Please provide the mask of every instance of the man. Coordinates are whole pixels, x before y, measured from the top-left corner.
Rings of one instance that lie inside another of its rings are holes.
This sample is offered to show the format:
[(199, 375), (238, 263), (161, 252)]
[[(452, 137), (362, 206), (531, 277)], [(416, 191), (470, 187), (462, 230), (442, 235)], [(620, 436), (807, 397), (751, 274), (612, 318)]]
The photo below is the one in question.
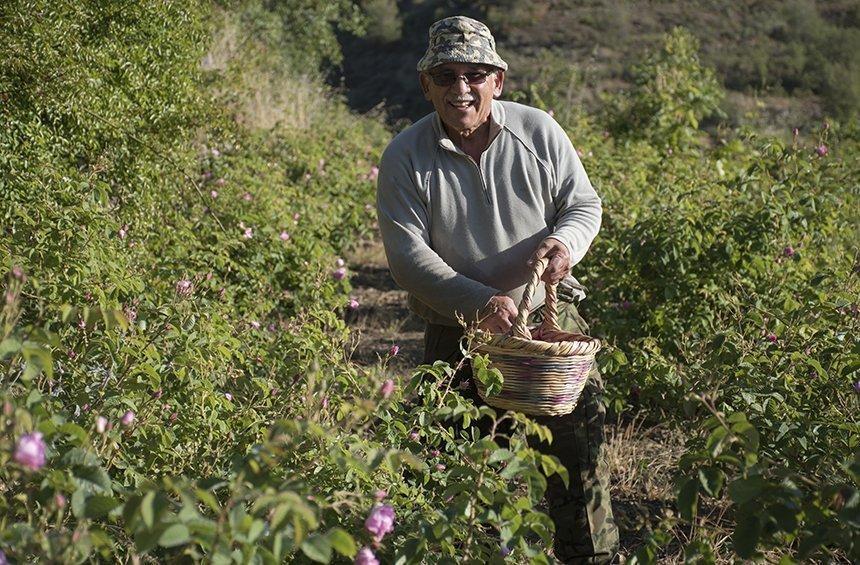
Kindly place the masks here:
[[(569, 276), (570, 268), (582, 259), (600, 228), (602, 204), (564, 130), (545, 112), (519, 104), (495, 100), (502, 94), (507, 65), (496, 52), (494, 39), (485, 24), (459, 15), (432, 24), (427, 52), (418, 64), (420, 87), (435, 111), (396, 136), (383, 154), (378, 180), (379, 223), (392, 276), (409, 294), (410, 308), (427, 321), (425, 336), (425, 363), (441, 359), (453, 363), (460, 358), (459, 341), (463, 333), (456, 320), (459, 315), (491, 332), (506, 333), (511, 329), (524, 288), (537, 258), (550, 259), (543, 279), (554, 284)], [(536, 418), (551, 428), (555, 440), (551, 446), (540, 445), (542, 451), (556, 455), (570, 472), (570, 489), (555, 477), (551, 478), (546, 497), (556, 528), (555, 557), (570, 563), (609, 563), (617, 548), (618, 538), (609, 500), (608, 479), (602, 449), (605, 411), (600, 398), (602, 383), (595, 369), (573, 415)], [(569, 331), (589, 331), (572, 302), (560, 305), (559, 323)], [(534, 303), (543, 304), (543, 288), (535, 294)], [(540, 318), (540, 309), (531, 318)]]

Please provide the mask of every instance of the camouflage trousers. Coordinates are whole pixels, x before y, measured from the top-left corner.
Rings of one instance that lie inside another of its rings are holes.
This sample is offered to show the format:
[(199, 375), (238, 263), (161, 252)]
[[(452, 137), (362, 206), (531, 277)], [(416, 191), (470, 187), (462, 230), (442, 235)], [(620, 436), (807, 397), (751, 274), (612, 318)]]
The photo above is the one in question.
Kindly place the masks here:
[[(619, 533), (614, 521), (609, 494), (609, 474), (605, 456), (604, 435), (605, 407), (602, 400), (603, 386), (601, 377), (595, 366), (592, 371), (577, 407), (571, 414), (560, 416), (536, 416), (534, 420), (550, 429), (554, 438), (551, 444), (541, 442), (536, 446), (541, 452), (556, 456), (569, 472), (569, 489), (556, 474), (549, 478), (545, 498), (550, 515), (555, 525), (554, 554), (560, 562), (574, 564), (603, 564), (612, 562), (619, 546)], [(425, 331), (425, 364), (440, 360), (455, 364), (461, 359), (459, 344), (462, 333), (461, 328), (428, 324)], [(573, 303), (559, 301), (559, 326), (570, 332), (588, 333), (588, 327)], [(455, 376), (455, 386), (465, 382), (471, 386), (461, 393), (479, 405), (483, 404), (471, 379), (471, 371), (468, 367)], [(531, 321), (540, 321), (542, 313), (541, 308), (532, 314)]]

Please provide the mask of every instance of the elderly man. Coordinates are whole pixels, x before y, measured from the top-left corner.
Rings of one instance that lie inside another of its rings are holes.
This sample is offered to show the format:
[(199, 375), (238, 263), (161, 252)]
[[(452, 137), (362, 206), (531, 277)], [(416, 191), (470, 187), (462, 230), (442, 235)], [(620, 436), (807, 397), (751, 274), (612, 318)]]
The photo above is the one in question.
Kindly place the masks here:
[[(494, 39), (485, 24), (460, 16), (442, 19), (431, 26), (428, 50), (418, 64), (420, 87), (435, 111), (396, 136), (383, 154), (378, 180), (379, 222), (392, 276), (409, 294), (409, 307), (426, 321), (425, 362), (444, 360), (453, 363), (460, 359), (458, 315), (492, 333), (506, 333), (511, 329), (524, 288), (537, 258), (550, 259), (543, 279), (549, 282), (572, 281), (568, 271), (584, 257), (601, 224), (601, 203), (566, 133), (547, 113), (528, 106), (496, 100), (502, 93), (507, 65), (496, 52)], [(602, 449), (605, 411), (600, 396), (603, 385), (595, 369), (577, 409), (568, 416), (536, 418), (553, 431), (553, 445), (540, 445), (542, 451), (556, 455), (570, 472), (569, 489), (555, 476), (550, 479), (546, 498), (556, 527), (555, 556), (565, 563), (608, 563), (616, 552), (618, 537), (609, 501), (608, 480)], [(564, 329), (586, 333), (588, 328), (573, 306), (569, 283), (568, 302), (560, 304), (559, 321)], [(535, 295), (535, 304), (543, 303), (543, 289)], [(541, 317), (540, 309), (532, 314), (532, 320)], [(473, 387), (470, 396), (480, 403)]]

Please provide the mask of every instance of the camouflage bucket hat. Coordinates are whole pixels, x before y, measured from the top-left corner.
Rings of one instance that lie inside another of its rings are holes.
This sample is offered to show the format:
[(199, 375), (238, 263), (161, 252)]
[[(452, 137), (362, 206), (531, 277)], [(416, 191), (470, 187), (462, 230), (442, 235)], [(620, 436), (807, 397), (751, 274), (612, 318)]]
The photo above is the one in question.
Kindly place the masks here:
[(494, 39), (488, 27), (479, 21), (463, 16), (454, 16), (437, 21), (429, 29), (429, 44), (425, 54), (418, 63), (417, 67), (418, 71), (426, 71), (440, 64), (450, 62), (473, 63), (491, 65), (507, 71), (508, 64), (502, 60), (496, 52)]

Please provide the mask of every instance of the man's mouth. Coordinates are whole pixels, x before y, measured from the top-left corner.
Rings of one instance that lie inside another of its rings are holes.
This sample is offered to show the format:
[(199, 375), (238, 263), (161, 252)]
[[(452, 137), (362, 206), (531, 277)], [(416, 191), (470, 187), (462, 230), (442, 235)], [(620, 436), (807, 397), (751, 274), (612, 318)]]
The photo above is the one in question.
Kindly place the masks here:
[(449, 104), (458, 109), (466, 109), (474, 104), (474, 100), (454, 100), (449, 102)]

